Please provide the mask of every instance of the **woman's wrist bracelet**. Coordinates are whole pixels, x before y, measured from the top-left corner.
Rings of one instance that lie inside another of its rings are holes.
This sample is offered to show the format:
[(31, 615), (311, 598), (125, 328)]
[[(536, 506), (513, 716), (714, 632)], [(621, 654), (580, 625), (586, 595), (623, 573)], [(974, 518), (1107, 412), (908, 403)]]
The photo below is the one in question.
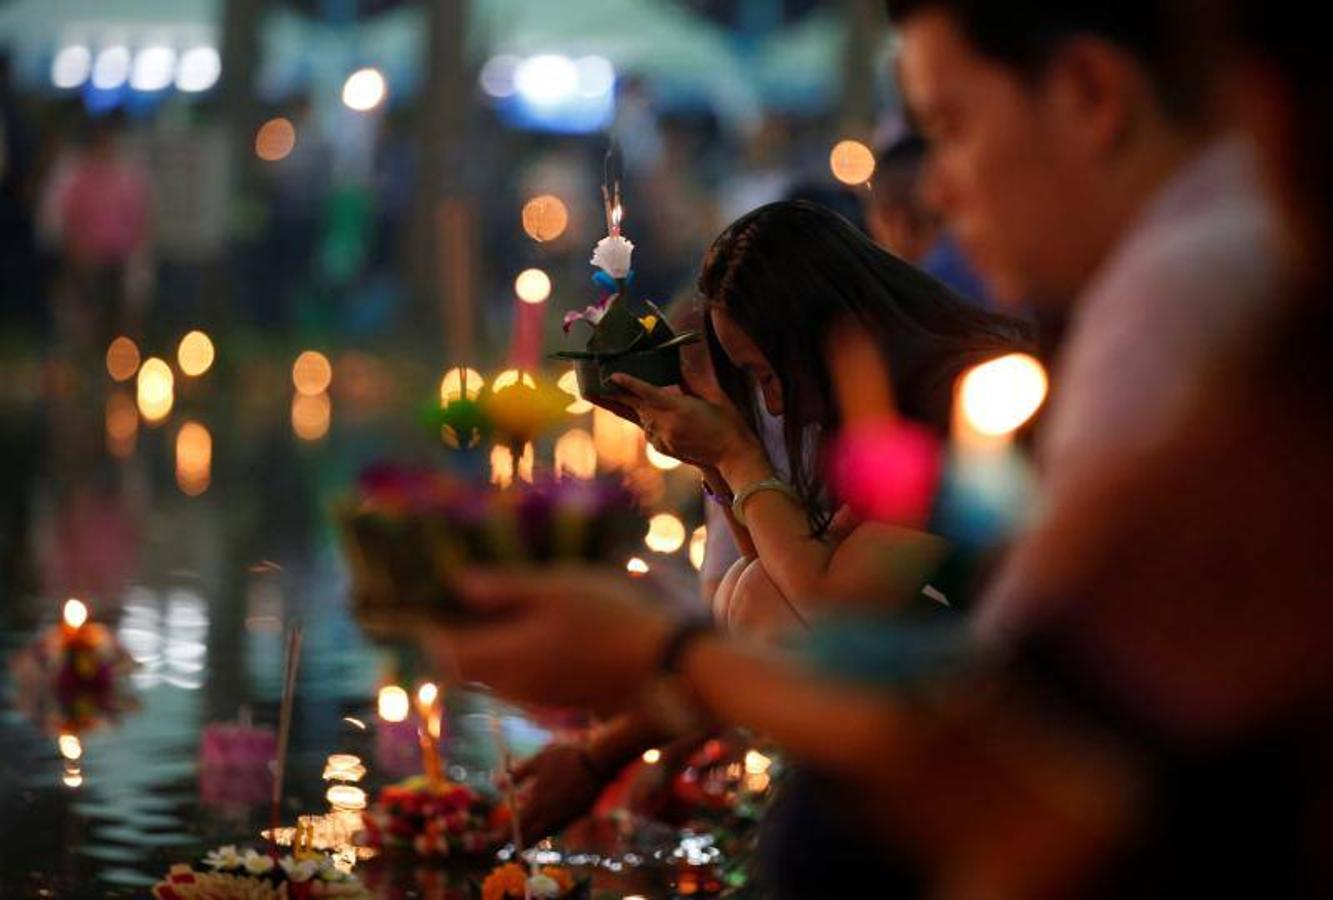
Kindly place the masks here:
[(732, 513), (737, 523), (743, 527), (747, 527), (744, 511), (744, 506), (749, 499), (756, 494), (763, 491), (773, 491), (784, 494), (800, 506), (801, 498), (792, 486), (777, 478), (766, 478), (750, 483), (737, 492), (732, 502)]

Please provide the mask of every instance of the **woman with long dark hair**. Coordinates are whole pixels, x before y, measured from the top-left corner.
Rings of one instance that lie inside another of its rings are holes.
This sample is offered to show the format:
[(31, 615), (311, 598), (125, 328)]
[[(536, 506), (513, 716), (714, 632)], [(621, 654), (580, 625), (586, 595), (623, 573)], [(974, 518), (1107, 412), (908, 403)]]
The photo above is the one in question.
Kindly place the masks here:
[[(879, 247), (846, 220), (822, 207), (799, 200), (765, 205), (738, 219), (717, 238), (704, 260), (698, 285), (708, 349), (720, 394), (698, 396), (618, 376), (654, 447), (701, 467), (709, 490), (728, 503), (739, 496), (738, 546), (756, 551), (733, 566), (714, 598), (715, 609), (732, 624), (767, 632), (810, 619), (822, 599), (902, 604), (905, 591), (921, 589), (885, 560), (888, 549), (933, 555), (932, 538), (879, 524), (857, 522), (833, 496), (824, 478), (826, 442), (841, 426), (830, 367), (838, 329), (850, 326), (870, 335), (888, 365), (898, 414), (947, 435), (955, 378), (974, 364), (1025, 346), (1027, 334), (1019, 322), (974, 308), (936, 280)], [(760, 423), (763, 413), (782, 417), (782, 447), (765, 447)]]

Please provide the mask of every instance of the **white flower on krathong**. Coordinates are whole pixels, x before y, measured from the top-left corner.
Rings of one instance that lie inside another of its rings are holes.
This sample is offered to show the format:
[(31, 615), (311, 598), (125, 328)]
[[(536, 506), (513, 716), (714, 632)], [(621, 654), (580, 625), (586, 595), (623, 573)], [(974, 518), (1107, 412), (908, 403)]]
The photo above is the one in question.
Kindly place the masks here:
[(530, 877), (527, 884), (530, 895), (534, 898), (542, 898), (542, 900), (549, 900), (560, 896), (561, 890), (559, 883), (549, 876), (541, 873)]
[(271, 871), (275, 865), (273, 859), (265, 854), (259, 854), (252, 849), (247, 851), (242, 859), (245, 870), (252, 875), (262, 875)]
[(319, 872), (320, 867), (318, 862), (312, 859), (295, 860), (292, 856), (286, 856), (280, 862), (281, 867), (291, 881), (297, 883), (304, 883), (315, 877)]
[(206, 866), (213, 869), (234, 869), (242, 866), (242, 859), (235, 845), (226, 845), (206, 854), (203, 861)]
[(602, 238), (595, 247), (591, 263), (617, 280), (624, 279), (630, 271), (632, 253), (634, 249), (634, 243), (619, 235)]

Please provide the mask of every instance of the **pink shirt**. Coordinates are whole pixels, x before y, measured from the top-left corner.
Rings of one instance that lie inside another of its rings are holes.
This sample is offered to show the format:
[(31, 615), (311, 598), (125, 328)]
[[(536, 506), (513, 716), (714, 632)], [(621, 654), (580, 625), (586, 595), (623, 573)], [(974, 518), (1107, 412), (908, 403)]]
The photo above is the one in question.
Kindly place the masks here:
[[(1054, 394), (1038, 445), (1041, 474), (1039, 517), (1060, 507), (1069, 488), (1108, 466), (1126, 465), (1163, 435), (1200, 379), (1206, 377), (1270, 316), (1277, 275), (1274, 217), (1263, 194), (1252, 147), (1238, 139), (1224, 139), (1211, 145), (1162, 187), (1108, 257), (1079, 300), (1064, 348), (1053, 373)], [(1041, 553), (1041, 548), (1024, 546), (1021, 537), (977, 611), (975, 626), (984, 640), (1004, 637), (1029, 618), (1026, 558)]]

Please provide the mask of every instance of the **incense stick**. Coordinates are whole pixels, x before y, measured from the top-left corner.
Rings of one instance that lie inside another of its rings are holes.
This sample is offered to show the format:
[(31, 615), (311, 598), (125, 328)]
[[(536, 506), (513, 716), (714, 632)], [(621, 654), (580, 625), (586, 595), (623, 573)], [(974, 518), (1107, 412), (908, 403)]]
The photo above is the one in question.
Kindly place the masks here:
[(290, 628), (286, 649), (284, 687), (281, 704), (277, 751), (271, 807), (271, 852), (276, 856), (277, 852), (276, 835), (280, 819), (280, 814), (295, 688), (302, 638), (302, 624), (298, 621)]

